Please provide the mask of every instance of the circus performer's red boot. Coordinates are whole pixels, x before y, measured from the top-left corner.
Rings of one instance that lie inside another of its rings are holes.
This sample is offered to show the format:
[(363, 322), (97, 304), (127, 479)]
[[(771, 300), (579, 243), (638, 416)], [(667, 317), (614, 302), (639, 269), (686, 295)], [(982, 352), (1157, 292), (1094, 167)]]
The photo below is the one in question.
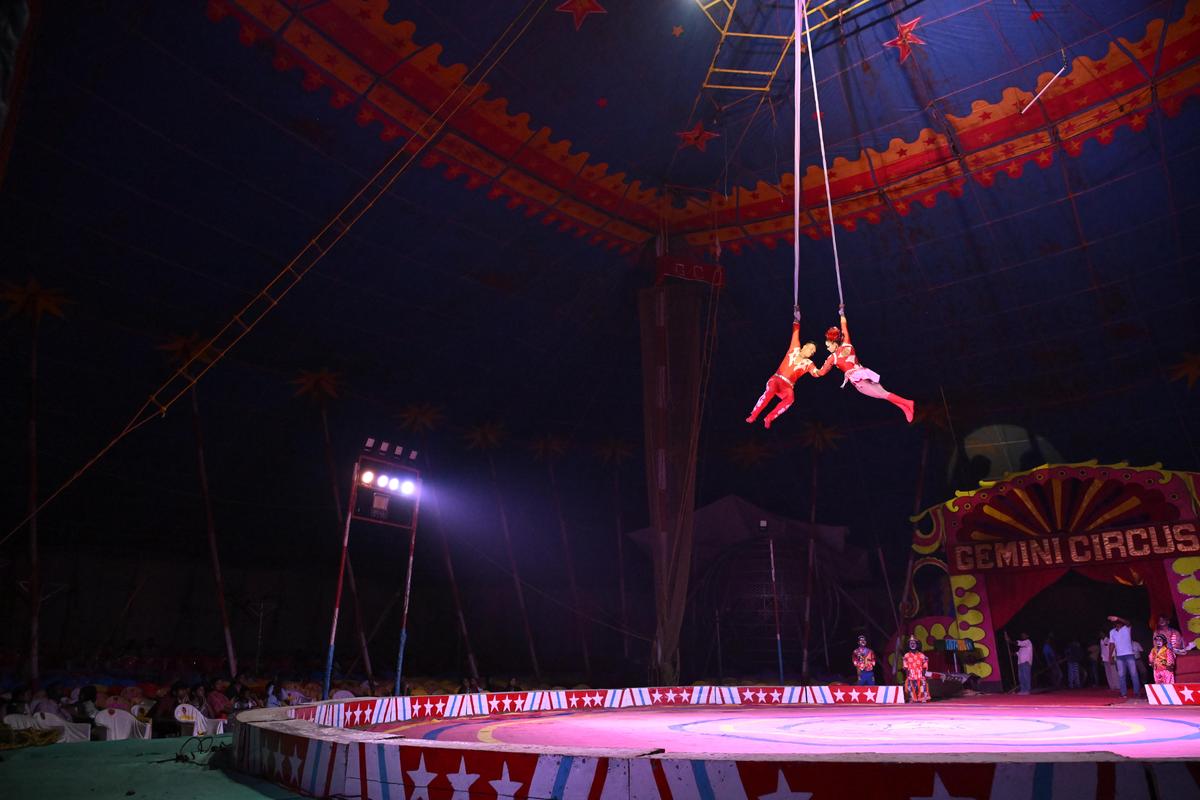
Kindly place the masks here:
[(886, 397), (887, 401), (900, 408), (906, 418), (907, 422), (911, 423), (913, 420), (915, 405), (914, 401), (910, 400), (889, 392)]

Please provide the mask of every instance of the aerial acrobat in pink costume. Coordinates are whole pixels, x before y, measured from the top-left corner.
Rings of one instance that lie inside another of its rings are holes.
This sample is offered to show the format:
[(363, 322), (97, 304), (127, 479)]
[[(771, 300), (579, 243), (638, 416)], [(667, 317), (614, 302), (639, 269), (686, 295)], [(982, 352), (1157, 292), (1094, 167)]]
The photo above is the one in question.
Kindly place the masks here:
[(860, 363), (850, 339), (846, 317), (840, 312), (840, 327), (830, 327), (826, 333), (826, 346), (830, 353), (823, 365), (814, 375), (824, 376), (831, 368), (836, 367), (844, 372), (843, 387), (848, 380), (857, 391), (867, 396), (886, 400), (901, 410), (908, 422), (912, 423), (915, 406), (913, 401), (886, 390), (880, 383), (880, 376)]

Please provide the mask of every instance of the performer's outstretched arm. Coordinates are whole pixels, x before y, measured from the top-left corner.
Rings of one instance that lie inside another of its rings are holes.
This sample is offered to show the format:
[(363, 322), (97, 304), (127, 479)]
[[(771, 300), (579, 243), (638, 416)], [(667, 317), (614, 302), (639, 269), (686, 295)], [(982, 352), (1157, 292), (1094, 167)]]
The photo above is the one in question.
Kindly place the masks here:
[(847, 320), (844, 314), (840, 314), (840, 325), (843, 336), (843, 344), (847, 345), (851, 344), (850, 333), (849, 335)]

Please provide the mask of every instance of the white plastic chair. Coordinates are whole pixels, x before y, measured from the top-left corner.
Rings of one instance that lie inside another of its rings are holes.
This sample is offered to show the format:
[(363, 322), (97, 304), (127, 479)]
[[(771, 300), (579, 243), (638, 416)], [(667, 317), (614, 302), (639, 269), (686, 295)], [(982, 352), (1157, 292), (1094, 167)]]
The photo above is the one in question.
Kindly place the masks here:
[(38, 728), (47, 729), (56, 728), (60, 730), (59, 743), (82, 742), (90, 741), (92, 725), (85, 723), (69, 722), (56, 715), (38, 712), (33, 715)]
[(180, 704), (175, 709), (174, 713), (175, 719), (180, 723), (184, 736), (220, 735), (224, 733), (226, 719), (211, 719), (204, 716), (201, 711), (191, 704)]
[(356, 695), (353, 692), (343, 689), (335, 691), (332, 695), (330, 699), (339, 700), (355, 699)]
[(130, 712), (133, 716), (138, 717), (146, 716), (148, 712), (152, 707), (153, 704), (148, 702), (145, 702), (136, 704), (131, 707)]
[(94, 720), (95, 724), (106, 729), (106, 740), (145, 739), (151, 739), (151, 725), (139, 722), (132, 714), (122, 709), (107, 708), (98, 712)]
[(9, 714), (3, 717), (3, 723), (10, 728), (17, 730), (29, 729), (38, 727), (36, 720), (33, 716), (24, 714)]

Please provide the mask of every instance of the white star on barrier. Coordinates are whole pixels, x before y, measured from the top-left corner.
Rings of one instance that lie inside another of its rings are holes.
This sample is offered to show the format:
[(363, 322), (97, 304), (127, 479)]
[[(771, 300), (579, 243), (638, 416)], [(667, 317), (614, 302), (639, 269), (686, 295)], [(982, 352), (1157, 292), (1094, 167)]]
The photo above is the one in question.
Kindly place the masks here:
[(669, 703), (674, 703), (677, 696), (673, 690), (669, 690), (666, 696)]
[(425, 766), (424, 755), (422, 754), (419, 761), (418, 769), (407, 771), (407, 774), (414, 784), (413, 792), (409, 796), (409, 800), (418, 800), (418, 796), (423, 800), (429, 800), (428, 787), (432, 780), (436, 778), (438, 773), (427, 771)]
[(784, 775), (782, 770), (779, 770), (777, 787), (775, 791), (768, 794), (760, 795), (758, 800), (810, 800), (813, 793), (793, 791), (789, 785)]
[(604, 698), (598, 691), (593, 697), (594, 702), (597, 707), (602, 706)]
[(505, 798), (513, 798), (523, 785), (521, 781), (514, 781), (510, 779), (509, 769), (506, 762), (502, 762), (502, 773), (500, 778), (488, 782), (497, 793), (497, 800), (502, 800)]
[(756, 693), (756, 698), (759, 703), (763, 702), (766, 696), (766, 693), (760, 689)]
[(489, 712), (495, 712), (498, 708), (500, 704), (500, 701), (494, 698), (490, 698), (488, 701)]
[(300, 779), (300, 768), (303, 763), (303, 759), (298, 756), (298, 748), (294, 748), (292, 756), (288, 760), (291, 767), (292, 782), (299, 783)]
[(583, 700), (585, 707), (592, 707), (594, 703), (593, 699), (591, 695), (584, 695)]
[(272, 753), (271, 749), (264, 744), (260, 750), (261, 761), (260, 762), (260, 768), (269, 769)]
[(446, 705), (445, 701), (440, 701), (436, 704), (436, 708), (439, 716), (443, 715)]
[(939, 775), (935, 772), (934, 777), (934, 781), (931, 795), (922, 797), (912, 797), (911, 800), (975, 800), (975, 798), (953, 796), (948, 793)]
[(460, 770), (456, 773), (448, 773), (447, 777), (451, 784), (454, 790), (452, 800), (469, 800), (469, 787), (478, 780), (479, 775), (475, 774), (467, 773), (465, 769), (465, 758), (460, 758)]
[(856, 689), (852, 689), (849, 694), (852, 702), (857, 702), (859, 698), (859, 691)]
[(838, 690), (833, 693), (835, 700), (839, 701), (843, 700), (845, 696), (845, 692), (841, 691), (842, 690)]
[(657, 703), (661, 702), (662, 694), (656, 690), (656, 691), (651, 694), (651, 698), (653, 703)]
[(273, 775), (282, 775), (284, 759), (283, 753), (279, 751), (273, 752), (275, 765)]
[(1187, 702), (1192, 702), (1194, 693), (1195, 692), (1188, 687), (1184, 687), (1179, 693), (1185, 700)]

